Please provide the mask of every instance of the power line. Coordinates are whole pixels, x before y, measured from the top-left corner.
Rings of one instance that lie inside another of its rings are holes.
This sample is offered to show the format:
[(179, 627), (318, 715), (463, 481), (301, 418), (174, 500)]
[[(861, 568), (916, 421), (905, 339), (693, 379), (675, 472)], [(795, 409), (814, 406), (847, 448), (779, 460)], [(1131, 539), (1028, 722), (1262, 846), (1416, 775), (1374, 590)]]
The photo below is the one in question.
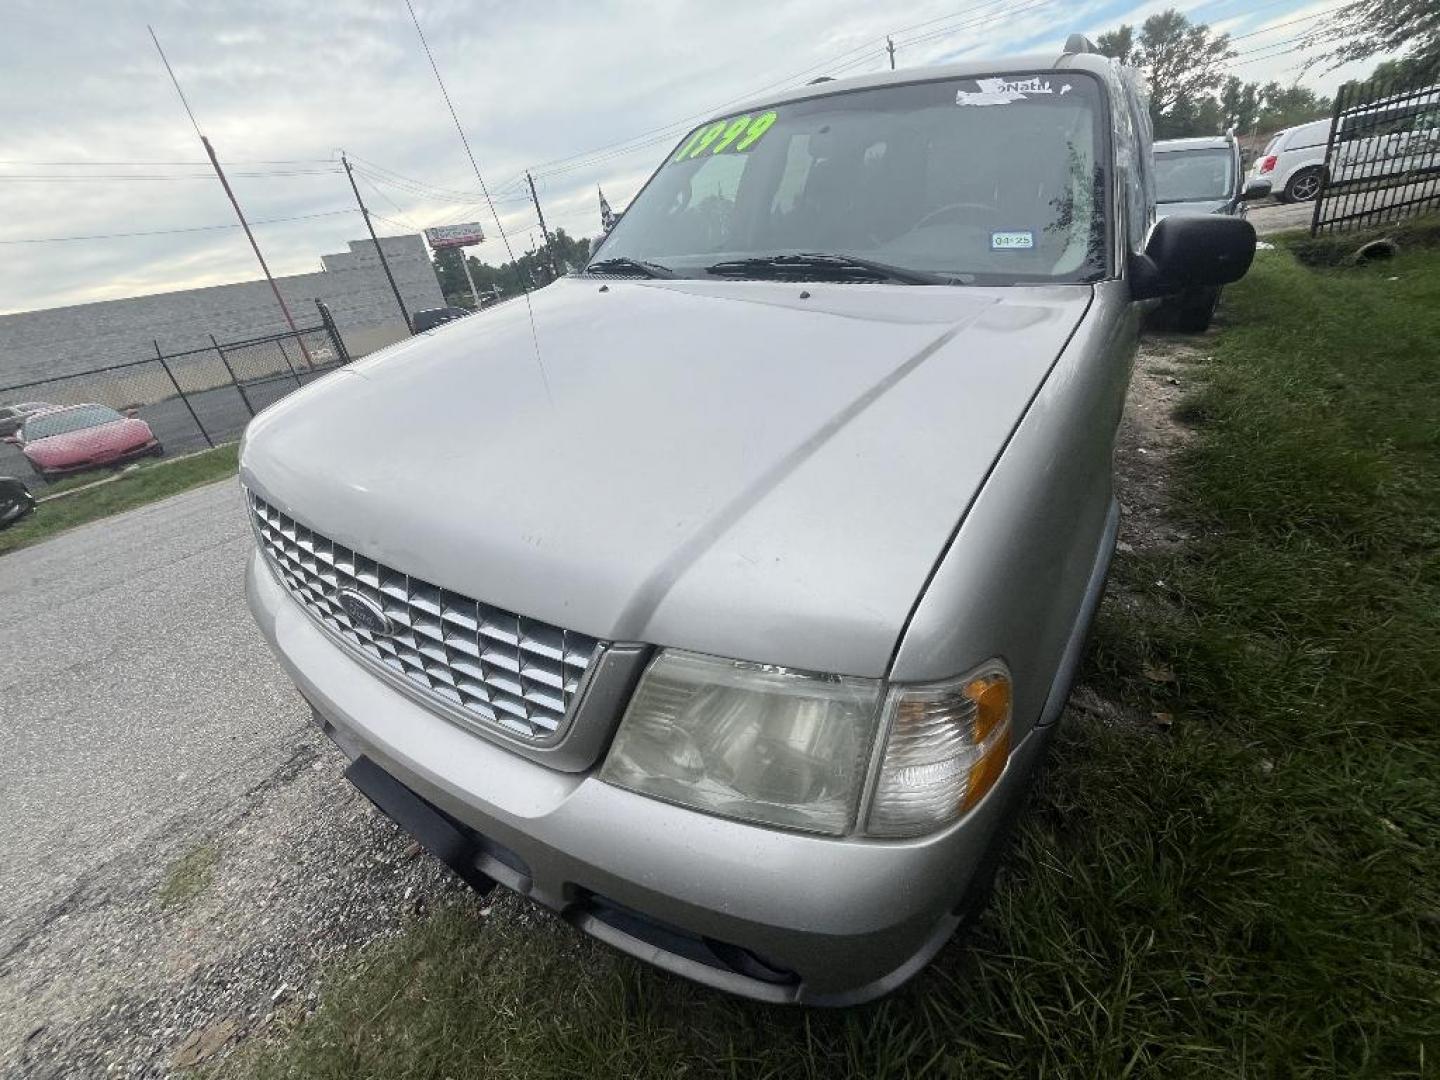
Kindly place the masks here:
[(1238, 35), (1230, 36), (1229, 40), (1233, 42), (1270, 33), (1283, 28), (1300, 23), (1313, 21), (1320, 18), (1328, 16), (1341, 9), (1345, 5), (1341, 5), (1334, 8), (1330, 8), (1310, 15), (1304, 16)]
[[(361, 174), (373, 191), (391, 206), (400, 216), (402, 220), (405, 220), (405, 212), (391, 199), (384, 192), (377, 184), (362, 172)], [(421, 231), (412, 224), (408, 227), (413, 231)], [(354, 170), (352, 165), (352, 175), (359, 170)]]
[[(696, 121), (706, 119), (735, 104), (756, 98), (773, 89), (783, 87), (821, 69), (831, 72), (847, 70), (883, 55), (883, 36), (810, 65), (805, 68), (696, 113), (691, 114), (658, 128), (577, 154), (540, 163), (532, 168), (536, 176), (543, 178), (602, 164), (660, 143), (675, 140)], [(1001, 22), (1007, 22), (1019, 15), (1048, 5), (1054, 0), (1033, 0), (1028, 4), (1005, 12), (1004, 7), (1011, 0), (986, 0), (960, 11), (902, 28), (893, 34), (902, 34), (945, 20), (961, 19), (965, 22), (904, 41), (896, 41), (897, 48), (913, 45), (967, 29), (999, 17)], [(518, 188), (525, 182), (523, 172), (496, 189), (498, 193)], [(874, 54), (850, 59), (858, 53)]]
[[(0, 166), (67, 167), (205, 167), (209, 162), (196, 160), (186, 161), (97, 161), (83, 160), (61, 161), (37, 161), (10, 159), (0, 161)], [(329, 158), (296, 159), (233, 161), (234, 165), (305, 165), (334, 164)]]
[[(352, 164), (352, 168), (363, 176), (373, 185), (383, 185), (415, 197), (433, 200), (444, 200), (447, 205), (472, 205), (484, 202), (483, 196), (477, 192), (459, 192), (413, 185), (398, 182), (377, 174), (361, 166)], [(502, 203), (506, 202), (515, 203), (525, 201), (516, 194), (502, 196), (496, 195), (495, 200)]]
[[(218, 178), (213, 174), (121, 174), (98, 175), (42, 174), (0, 174), (0, 181), (13, 182), (81, 182), (170, 181), (191, 180), (214, 181)], [(335, 169), (245, 172), (241, 171), (230, 174), (235, 177), (248, 178), (291, 178), (300, 176), (338, 175), (342, 170)]]
[[(100, 240), (181, 234), (239, 228), (238, 221), (221, 224), (116, 233), (8, 239), (0, 239), (0, 245), (9, 245)], [(345, 208), (336, 210), (253, 221), (253, 225), (269, 225), (355, 213), (354, 209)]]
[(358, 163), (373, 172), (389, 178), (400, 183), (422, 188), (430, 189), (441, 193), (466, 197), (477, 194), (478, 192), (447, 188), (413, 177), (408, 176), (388, 167), (355, 154), (351, 154), (352, 163)]

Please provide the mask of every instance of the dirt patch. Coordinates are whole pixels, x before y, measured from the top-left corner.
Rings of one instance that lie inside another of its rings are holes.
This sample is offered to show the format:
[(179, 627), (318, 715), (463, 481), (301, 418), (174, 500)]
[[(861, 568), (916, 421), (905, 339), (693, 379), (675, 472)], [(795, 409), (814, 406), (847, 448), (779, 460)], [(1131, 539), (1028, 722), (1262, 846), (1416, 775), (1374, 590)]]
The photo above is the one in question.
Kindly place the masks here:
[[(1115, 451), (1115, 485), (1121, 513), (1115, 560), (1117, 567), (1136, 555), (1173, 550), (1189, 540), (1191, 535), (1173, 520), (1172, 488), (1174, 457), (1194, 436), (1194, 431), (1176, 418), (1176, 411), (1193, 384), (1196, 368), (1210, 359), (1215, 330), (1203, 335), (1147, 334), (1140, 341)], [(1091, 685), (1076, 684), (1066, 710), (1147, 730), (1166, 729), (1171, 721), (1168, 714), (1148, 711), (1098, 693)], [(1102, 606), (1128, 613), (1156, 602), (1152, 591), (1143, 598), (1125, 586), (1113, 571)], [(1158, 670), (1146, 672), (1146, 678), (1158, 683), (1174, 679), (1172, 672)]]
[(1175, 418), (1176, 409), (1192, 384), (1194, 366), (1208, 359), (1209, 336), (1166, 335), (1148, 335), (1141, 340), (1117, 441), (1114, 478), (1121, 509), (1118, 554), (1168, 549), (1185, 542), (1189, 535), (1171, 520), (1170, 479), (1174, 455), (1193, 437), (1193, 432)]

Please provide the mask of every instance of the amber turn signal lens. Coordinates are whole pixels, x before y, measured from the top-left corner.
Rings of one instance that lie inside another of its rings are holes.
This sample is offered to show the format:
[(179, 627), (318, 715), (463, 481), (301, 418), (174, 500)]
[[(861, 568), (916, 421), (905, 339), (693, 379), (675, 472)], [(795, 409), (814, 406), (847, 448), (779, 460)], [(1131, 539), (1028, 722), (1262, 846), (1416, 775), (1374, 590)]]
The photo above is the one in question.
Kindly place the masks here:
[(894, 686), (886, 702), (885, 747), (864, 831), (873, 836), (916, 836), (937, 830), (978, 804), (1002, 776), (1011, 748), (1012, 683), (1003, 662), (995, 659), (957, 679), (933, 684)]

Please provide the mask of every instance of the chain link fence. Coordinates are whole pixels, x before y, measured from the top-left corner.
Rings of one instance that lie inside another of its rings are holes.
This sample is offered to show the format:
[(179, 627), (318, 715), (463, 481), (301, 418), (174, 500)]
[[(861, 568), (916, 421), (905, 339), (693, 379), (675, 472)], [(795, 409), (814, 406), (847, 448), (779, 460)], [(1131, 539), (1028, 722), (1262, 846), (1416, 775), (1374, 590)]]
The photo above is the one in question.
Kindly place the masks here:
[(0, 387), (0, 476), (18, 476), (33, 488), (149, 457), (180, 455), (238, 440), (252, 416), (297, 388), (350, 360), (346, 347), (326, 307), (317, 301), (319, 325), (224, 344), (211, 337), (211, 346), (166, 354), (157, 340), (153, 357), (61, 377)]

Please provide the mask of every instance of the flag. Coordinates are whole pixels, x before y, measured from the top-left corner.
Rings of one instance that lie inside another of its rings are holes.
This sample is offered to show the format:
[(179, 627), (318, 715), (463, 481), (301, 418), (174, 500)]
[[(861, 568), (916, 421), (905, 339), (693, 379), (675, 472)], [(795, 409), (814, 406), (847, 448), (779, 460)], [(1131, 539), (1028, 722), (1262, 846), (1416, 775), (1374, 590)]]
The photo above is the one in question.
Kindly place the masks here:
[(613, 226), (616, 219), (601, 189), (597, 185), (597, 191), (599, 199), (599, 203), (602, 231), (607, 233)]

